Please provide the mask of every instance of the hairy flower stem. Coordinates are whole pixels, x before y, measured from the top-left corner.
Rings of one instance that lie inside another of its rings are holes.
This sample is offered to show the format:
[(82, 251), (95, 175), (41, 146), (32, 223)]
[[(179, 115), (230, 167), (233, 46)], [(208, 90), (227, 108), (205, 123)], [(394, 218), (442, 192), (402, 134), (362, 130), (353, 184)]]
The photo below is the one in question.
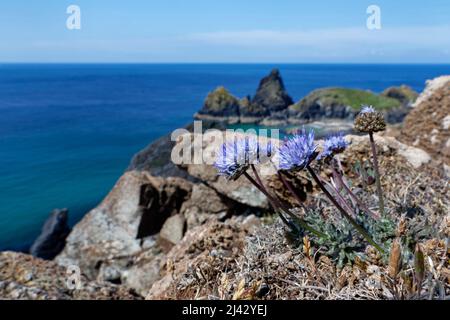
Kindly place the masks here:
[[(288, 222), (284, 216), (282, 217), (281, 213), (278, 210), (282, 211), (290, 217), (296, 222), (300, 224), (301, 227), (320, 237), (326, 238), (328, 237), (324, 234), (311, 227), (302, 219), (293, 214), (287, 206), (283, 203), (272, 197), (265, 187), (257, 172), (256, 168), (252, 164), (251, 166), (257, 180), (256, 182), (246, 171), (244, 174), (249, 181), (253, 184), (264, 194), (265, 194), (272, 206), (282, 218), (283, 222), (285, 222), (288, 226), (292, 228), (292, 224)], [(298, 232), (297, 227), (293, 230)]]
[(355, 228), (359, 232), (360, 232), (363, 237), (381, 253), (384, 254), (384, 250), (376, 243), (364, 229), (364, 228), (359, 225), (342, 207), (337, 201), (329, 192), (315, 173), (311, 167), (307, 164), (306, 168), (320, 188), (341, 213)]
[(307, 209), (298, 195), (295, 191), (293, 187), (289, 182), (284, 176), (282, 172), (278, 171), (277, 173), (284, 186), (285, 186), (296, 200), (299, 205), (305, 210), (305, 213), (307, 213)]
[(373, 132), (369, 132), (370, 141), (373, 157), (373, 163), (376, 177), (376, 182), (377, 190), (379, 201), (379, 210), (381, 215), (383, 216), (384, 214), (384, 203), (381, 185), (380, 175), (378, 163), (376, 147), (373, 135)]
[(294, 231), (298, 231), (299, 230), (295, 230), (294, 226), (289, 222), (279, 210), (279, 209), (278, 205), (274, 202), (274, 200), (269, 193), (265, 190), (264, 186), (261, 185), (256, 181), (246, 172), (244, 172), (244, 176), (254, 185), (268, 198), (269, 202), (274, 209), (280, 217), (283, 222), (290, 228)]
[[(331, 183), (324, 181), (321, 179), (322, 184), (323, 184), (331, 190), (336, 194), (337, 200), (343, 208), (347, 210), (346, 212), (350, 212), (354, 217), (355, 215), (352, 208), (351, 207), (341, 194), (339, 190), (334, 186)], [(319, 177), (318, 177), (319, 179), (321, 178)]]
[(332, 168), (333, 174), (338, 180), (339, 183), (343, 186), (347, 193), (359, 206), (365, 213), (372, 216), (373, 218), (378, 219), (381, 217), (372, 211), (356, 196), (348, 186), (344, 180), (342, 175), (338, 172), (337, 171), (333, 163), (331, 167)]

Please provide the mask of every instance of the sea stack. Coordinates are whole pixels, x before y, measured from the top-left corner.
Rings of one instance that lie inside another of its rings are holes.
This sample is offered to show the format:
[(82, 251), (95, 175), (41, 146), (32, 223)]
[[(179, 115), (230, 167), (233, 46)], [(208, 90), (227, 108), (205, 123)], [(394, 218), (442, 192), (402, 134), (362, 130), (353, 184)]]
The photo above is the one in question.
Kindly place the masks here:
[(258, 88), (256, 93), (251, 102), (251, 105), (260, 109), (265, 115), (285, 110), (294, 103), (292, 99), (288, 94), (286, 90), (282, 79), (280, 73), (278, 69), (273, 69), (269, 75), (265, 77), (261, 80)]

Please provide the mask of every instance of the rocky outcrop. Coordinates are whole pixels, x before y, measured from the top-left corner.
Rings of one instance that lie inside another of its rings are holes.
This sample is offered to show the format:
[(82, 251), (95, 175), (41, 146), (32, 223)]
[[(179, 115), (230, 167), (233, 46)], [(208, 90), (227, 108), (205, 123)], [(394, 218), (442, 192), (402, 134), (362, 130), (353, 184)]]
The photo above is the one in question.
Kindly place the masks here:
[(197, 117), (201, 117), (202, 115), (206, 115), (214, 117), (218, 117), (231, 118), (235, 117), (236, 119), (239, 117), (239, 113), (240, 103), (239, 99), (233, 96), (223, 87), (219, 87), (214, 91), (209, 93), (205, 101), (202, 109), (198, 113)]
[(249, 96), (240, 100), (232, 95), (223, 87), (219, 87), (214, 91), (209, 93), (201, 110), (194, 115), (194, 119), (214, 121), (229, 123), (257, 123), (270, 116), (276, 117), (277, 113), (282, 113), (294, 102), (286, 91), (282, 78), (278, 70), (274, 69), (270, 74), (261, 80), (256, 93), (253, 99)]
[(122, 286), (114, 285), (110, 283), (91, 281), (82, 275), (68, 273), (66, 268), (58, 265), (54, 262), (42, 260), (25, 254), (12, 252), (0, 252), (0, 299), (43, 300), (68, 300), (66, 299), (95, 300), (137, 299), (141, 298), (131, 290)]
[(402, 104), (406, 106), (410, 106), (411, 105), (415, 102), (419, 95), (418, 93), (414, 91), (411, 87), (404, 85), (402, 85), (398, 87), (390, 87), (384, 90), (380, 95), (385, 97), (392, 98), (398, 100)]
[(425, 90), (417, 100), (412, 111), (406, 118), (399, 138), (402, 141), (425, 150), (436, 160), (441, 162), (446, 166), (450, 166), (450, 76), (445, 77), (440, 77), (428, 82)]
[(153, 177), (145, 172), (130, 171), (123, 175), (109, 194), (98, 207), (89, 212), (73, 229), (66, 241), (66, 246), (61, 254), (57, 256), (56, 261), (63, 265), (78, 265), (86, 276), (90, 279), (106, 280), (116, 282), (120, 282), (124, 271), (128, 268), (133, 257), (142, 251), (154, 247), (154, 242), (149, 238), (158, 233), (167, 218), (179, 212), (181, 205), (189, 196), (191, 189), (191, 184), (185, 180), (178, 178), (170, 178), (166, 179)]
[(400, 123), (409, 111), (418, 94), (408, 86), (391, 87), (386, 89), (379, 95), (369, 91), (344, 88), (324, 88), (315, 90), (295, 104), (287, 92), (279, 71), (275, 68), (270, 74), (262, 79), (254, 97), (246, 97), (240, 100), (232, 95), (224, 88), (220, 87), (213, 92), (209, 93), (203, 107), (193, 118), (212, 122), (229, 124), (244, 123), (259, 124), (267, 126), (282, 126), (303, 124), (312, 121), (322, 120), (326, 118), (351, 120), (356, 116), (362, 105), (371, 105), (384, 112), (388, 123)]
[(186, 173), (175, 165), (170, 160), (171, 151), (175, 143), (171, 139), (170, 135), (166, 135), (156, 140), (134, 155), (126, 171), (146, 171), (154, 176), (169, 177), (178, 177), (185, 178), (187, 177)]
[(353, 120), (360, 110), (362, 105), (371, 105), (378, 110), (382, 110), (385, 115), (386, 120), (390, 123), (394, 123), (401, 122), (409, 110), (410, 100), (405, 98), (407, 92), (411, 95), (412, 100), (413, 92), (409, 93), (405, 87), (399, 87), (403, 89), (395, 88), (391, 88), (386, 91), (382, 95), (378, 95), (373, 92), (353, 89), (341, 88), (327, 88), (315, 90), (295, 104), (289, 107), (289, 122), (293, 123), (297, 122), (319, 120), (329, 118)]
[[(166, 261), (166, 253), (184, 239), (186, 231), (210, 222), (222, 221), (234, 215), (258, 214), (268, 209), (267, 200), (257, 189), (243, 179), (235, 182), (230, 182), (223, 178), (218, 178), (215, 169), (209, 164), (183, 164), (177, 170), (183, 171), (187, 179), (175, 177), (153, 177), (145, 169), (146, 160), (143, 156), (139, 161), (144, 164), (140, 170), (127, 171), (119, 180), (113, 189), (100, 205), (87, 214), (75, 227), (67, 239), (67, 244), (63, 251), (55, 260), (63, 266), (76, 265), (88, 279), (126, 285), (143, 295), (160, 276), (159, 266)], [(209, 144), (205, 142), (203, 146), (203, 153), (212, 153), (217, 144)], [(188, 141), (192, 141), (193, 134), (187, 133)]]
[(262, 79), (255, 95), (246, 108), (245, 104), (241, 109), (241, 116), (254, 116), (261, 117), (268, 116), (275, 113), (286, 110), (293, 102), (292, 98), (287, 93), (282, 79), (278, 69), (273, 69), (270, 74)]
[(31, 246), (30, 251), (30, 255), (44, 259), (51, 260), (62, 251), (65, 245), (65, 240), (70, 231), (68, 224), (68, 209), (54, 209), (46, 221), (42, 229), (41, 233)]

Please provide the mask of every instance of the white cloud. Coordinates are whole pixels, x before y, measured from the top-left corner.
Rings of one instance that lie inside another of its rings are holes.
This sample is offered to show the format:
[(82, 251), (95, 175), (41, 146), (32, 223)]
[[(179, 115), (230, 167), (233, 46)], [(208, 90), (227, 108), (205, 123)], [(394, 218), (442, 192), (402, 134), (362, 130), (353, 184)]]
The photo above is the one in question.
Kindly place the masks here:
[(416, 27), (398, 27), (394, 28), (384, 27), (380, 30), (369, 30), (366, 28), (346, 28), (286, 31), (260, 30), (226, 31), (209, 32), (190, 34), (187, 39), (201, 42), (206, 44), (217, 45), (245, 47), (273, 47), (277, 46), (288, 47), (304, 46), (306, 47), (329, 48), (334, 47), (339, 48), (353, 46), (376, 45), (414, 46), (431, 49), (429, 47), (446, 48), (450, 47), (450, 25), (446, 26)]
[(269, 30), (217, 31), (190, 34), (174, 34), (170, 36), (157, 36), (141, 38), (130, 37), (125, 40), (112, 38), (88, 38), (80, 36), (71, 38), (65, 37), (58, 39), (34, 39), (14, 45), (7, 43), (0, 44), (0, 61), (90, 61), (175, 62), (345, 62), (450, 62), (450, 25), (443, 26), (415, 27), (401, 27), (392, 28), (385, 26), (380, 30), (369, 30), (364, 27), (358, 28), (345, 28), (283, 31)]

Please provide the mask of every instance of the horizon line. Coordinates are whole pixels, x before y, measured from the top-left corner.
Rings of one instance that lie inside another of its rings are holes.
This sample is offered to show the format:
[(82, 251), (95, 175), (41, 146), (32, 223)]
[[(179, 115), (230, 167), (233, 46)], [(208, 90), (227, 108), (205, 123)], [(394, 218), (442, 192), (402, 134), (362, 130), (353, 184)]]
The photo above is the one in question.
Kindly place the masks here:
[(272, 61), (264, 62), (194, 62), (163, 62), (127, 61), (123, 62), (119, 61), (104, 62), (96, 61), (58, 61), (54, 62), (34, 61), (0, 61), (0, 65), (15, 64), (86, 64), (137, 64), (160, 65), (175, 65), (179, 64), (190, 65), (214, 65), (212, 64), (221, 65), (232, 64), (241, 65), (263, 65), (267, 64), (292, 65), (450, 65), (450, 62), (270, 62)]

